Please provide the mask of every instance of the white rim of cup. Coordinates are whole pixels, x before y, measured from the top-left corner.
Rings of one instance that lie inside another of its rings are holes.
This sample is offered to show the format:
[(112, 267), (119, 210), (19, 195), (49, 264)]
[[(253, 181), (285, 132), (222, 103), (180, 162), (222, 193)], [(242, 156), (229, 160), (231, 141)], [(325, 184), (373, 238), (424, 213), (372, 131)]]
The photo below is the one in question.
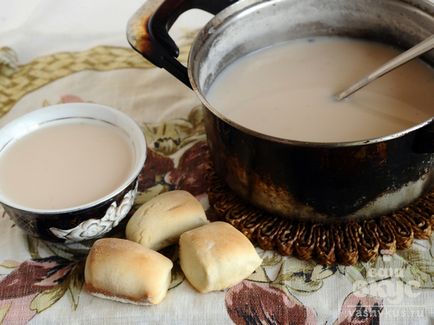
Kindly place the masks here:
[(0, 203), (4, 204), (10, 207), (29, 212), (41, 214), (50, 214), (69, 213), (94, 207), (116, 196), (126, 189), (138, 176), (143, 167), (146, 160), (147, 147), (145, 137), (142, 131), (136, 122), (126, 114), (116, 109), (103, 105), (91, 103), (68, 103), (48, 106), (25, 114), (13, 120), (0, 129), (0, 153), (7, 148), (9, 144), (34, 131), (49, 124), (59, 123), (66, 120), (94, 120), (100, 122), (109, 124), (118, 128), (126, 134), (134, 150), (135, 163), (127, 179), (114, 190), (101, 198), (84, 204), (68, 208), (58, 209), (36, 209), (24, 206), (9, 199), (4, 194), (0, 192)]

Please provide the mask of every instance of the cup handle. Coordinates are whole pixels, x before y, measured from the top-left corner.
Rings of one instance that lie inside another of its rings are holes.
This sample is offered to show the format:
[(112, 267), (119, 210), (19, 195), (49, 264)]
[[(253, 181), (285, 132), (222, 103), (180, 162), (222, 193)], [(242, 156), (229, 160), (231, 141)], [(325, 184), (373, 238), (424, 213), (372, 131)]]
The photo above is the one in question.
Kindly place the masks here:
[(128, 22), (127, 33), (127, 37), (128, 41), (133, 48), (152, 63), (157, 66), (166, 70), (173, 75), (187, 86), (191, 88), (191, 84), (188, 77), (187, 68), (177, 60), (180, 50), (168, 33), (172, 25), (181, 14), (191, 9), (201, 9), (215, 15), (225, 8), (239, 0), (147, 0), (143, 6), (134, 14)]

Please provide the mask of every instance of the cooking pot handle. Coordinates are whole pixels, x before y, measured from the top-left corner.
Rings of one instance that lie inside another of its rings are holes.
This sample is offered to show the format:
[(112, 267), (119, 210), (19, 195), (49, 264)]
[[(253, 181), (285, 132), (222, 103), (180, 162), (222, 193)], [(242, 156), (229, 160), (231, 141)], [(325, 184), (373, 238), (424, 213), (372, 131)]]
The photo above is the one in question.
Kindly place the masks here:
[(421, 153), (434, 153), (434, 119), (432, 119), (430, 123), (418, 130), (416, 134), (413, 148), (416, 152)]
[(188, 76), (187, 68), (176, 59), (179, 54), (179, 49), (168, 33), (169, 30), (178, 17), (183, 13), (191, 9), (201, 9), (212, 14), (217, 14), (217, 13), (238, 0), (147, 0), (145, 3), (131, 18), (128, 23), (127, 34), (128, 41), (135, 50), (155, 65), (166, 70), (177, 78), (190, 88), (191, 86)]

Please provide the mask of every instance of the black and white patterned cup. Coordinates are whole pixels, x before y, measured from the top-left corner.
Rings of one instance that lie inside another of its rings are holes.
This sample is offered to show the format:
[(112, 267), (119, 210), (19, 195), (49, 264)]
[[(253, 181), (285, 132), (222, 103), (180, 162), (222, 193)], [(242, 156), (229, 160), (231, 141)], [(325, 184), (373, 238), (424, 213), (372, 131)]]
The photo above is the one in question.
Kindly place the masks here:
[(143, 132), (133, 119), (118, 110), (101, 105), (89, 103), (70, 103), (51, 106), (34, 111), (19, 117), (0, 129), (0, 160), (2, 154), (20, 138), (39, 128), (51, 125), (81, 122), (89, 122), (111, 126), (121, 131), (127, 138), (133, 151), (133, 158), (132, 167), (127, 176), (115, 190), (104, 196), (85, 204), (64, 209), (37, 209), (19, 204), (10, 199), (0, 191), (0, 202), (9, 216), (23, 231), (32, 236), (52, 242), (67, 244), (92, 241), (105, 236), (114, 230), (127, 215), (133, 205), (136, 196), (138, 183), (138, 176), (146, 161), (146, 143)]

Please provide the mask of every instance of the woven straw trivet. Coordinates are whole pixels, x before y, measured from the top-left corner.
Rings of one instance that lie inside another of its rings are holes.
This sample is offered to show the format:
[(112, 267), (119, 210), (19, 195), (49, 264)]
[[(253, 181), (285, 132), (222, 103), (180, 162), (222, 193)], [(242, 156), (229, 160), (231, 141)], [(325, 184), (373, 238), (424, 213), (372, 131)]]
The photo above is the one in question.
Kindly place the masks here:
[(264, 212), (250, 205), (235, 195), (219, 177), (211, 169), (209, 173), (209, 202), (219, 218), (231, 224), (241, 231), (251, 240), (266, 250), (276, 250), (283, 255), (293, 255), (303, 260), (313, 260), (319, 263), (328, 265), (337, 263), (351, 266), (359, 261), (368, 261), (376, 259), (382, 250), (386, 250), (387, 254), (392, 254), (398, 249), (404, 249), (410, 247), (414, 239), (428, 239), (431, 235), (434, 228), (434, 190), (411, 204), (390, 214), (378, 217), (361, 220), (354, 220), (343, 223), (337, 223), (329, 224), (287, 219)]

